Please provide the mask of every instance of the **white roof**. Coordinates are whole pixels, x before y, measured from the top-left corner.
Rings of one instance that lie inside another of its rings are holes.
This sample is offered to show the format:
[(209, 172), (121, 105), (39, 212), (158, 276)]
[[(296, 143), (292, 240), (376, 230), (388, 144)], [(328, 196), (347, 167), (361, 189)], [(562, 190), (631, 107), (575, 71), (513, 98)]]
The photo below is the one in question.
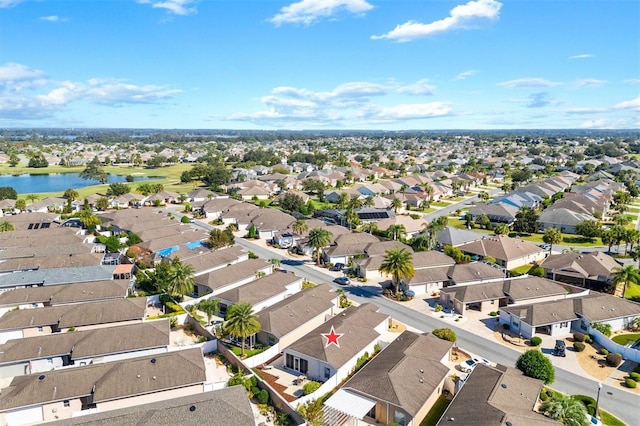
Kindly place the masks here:
[(349, 392), (343, 389), (340, 389), (325, 402), (324, 405), (339, 411), (352, 417), (355, 417), (362, 420), (366, 414), (375, 406), (376, 401), (354, 393)]

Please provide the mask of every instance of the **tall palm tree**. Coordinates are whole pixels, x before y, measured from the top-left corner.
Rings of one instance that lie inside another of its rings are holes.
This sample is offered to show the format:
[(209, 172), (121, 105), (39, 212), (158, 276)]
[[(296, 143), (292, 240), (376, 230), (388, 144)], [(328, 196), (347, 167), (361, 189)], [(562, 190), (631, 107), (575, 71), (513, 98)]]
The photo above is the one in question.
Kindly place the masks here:
[(627, 266), (614, 268), (613, 273), (612, 287), (616, 290), (619, 284), (622, 284), (622, 292), (621, 297), (624, 298), (625, 296), (627, 287), (629, 283), (640, 284), (640, 269), (639, 269), (632, 265)]
[(551, 254), (552, 249), (554, 244), (558, 244), (562, 242), (563, 238), (561, 230), (557, 228), (547, 228), (544, 233), (543, 238), (542, 237), (544, 243), (549, 244), (549, 253)]
[(292, 229), (295, 234), (300, 235), (304, 234), (308, 230), (308, 226), (305, 220), (301, 219), (297, 219), (295, 223), (292, 225)]
[(384, 255), (383, 261), (380, 267), (380, 272), (387, 274), (392, 276), (392, 287), (395, 293), (402, 279), (409, 279), (415, 276), (415, 270), (412, 261), (412, 253), (403, 248), (394, 247), (386, 251)]
[(207, 315), (207, 320), (208, 320), (207, 324), (211, 324), (211, 317), (219, 312), (220, 299), (204, 299), (197, 303), (197, 309), (203, 312)]
[(394, 224), (390, 225), (387, 231), (389, 236), (391, 236), (393, 240), (398, 240), (398, 239), (402, 240), (402, 239), (406, 234), (406, 228), (404, 225), (400, 224)]
[(324, 247), (328, 246), (331, 241), (333, 234), (325, 228), (317, 227), (312, 229), (309, 233), (308, 242), (309, 246), (316, 250), (316, 257), (317, 265), (321, 264), (320, 263), (320, 258), (321, 252)]
[(257, 318), (257, 315), (253, 312), (253, 308), (251, 304), (246, 302), (240, 302), (240, 303), (233, 305), (227, 310), (226, 319), (224, 326), (225, 330), (228, 334), (242, 340), (242, 357), (245, 353), (245, 339), (259, 332), (261, 328), (261, 325)]
[(552, 399), (542, 404), (541, 411), (549, 417), (562, 423), (567, 426), (582, 426), (587, 424), (587, 411), (583, 402), (571, 397), (561, 397)]
[(427, 228), (427, 232), (429, 236), (430, 244), (430, 249), (434, 248), (436, 241), (436, 234), (447, 226), (447, 220), (446, 216), (442, 216), (435, 219), (430, 223), (428, 224)]
[(170, 290), (173, 294), (179, 294), (183, 295), (190, 294), (194, 291), (194, 277), (193, 279), (194, 270), (193, 266), (184, 263), (177, 257), (172, 260), (168, 275)]
[(402, 208), (402, 202), (398, 197), (394, 197), (391, 203), (391, 207), (392, 207), (395, 213), (397, 213), (397, 211), (401, 206)]

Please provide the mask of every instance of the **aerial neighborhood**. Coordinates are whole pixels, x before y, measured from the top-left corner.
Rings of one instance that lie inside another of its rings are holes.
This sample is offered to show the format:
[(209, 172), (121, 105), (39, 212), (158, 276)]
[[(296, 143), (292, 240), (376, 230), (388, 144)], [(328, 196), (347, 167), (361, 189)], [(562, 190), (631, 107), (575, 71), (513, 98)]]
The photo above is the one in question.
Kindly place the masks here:
[[(0, 209), (0, 425), (206, 424), (219, 425), (448, 425), (639, 425), (640, 327), (640, 134), (629, 132), (316, 132), (201, 132), (10, 130), (0, 136)], [(24, 190), (17, 185), (23, 179), (53, 179), (57, 173), (67, 177), (62, 187), (48, 191), (44, 180)]]

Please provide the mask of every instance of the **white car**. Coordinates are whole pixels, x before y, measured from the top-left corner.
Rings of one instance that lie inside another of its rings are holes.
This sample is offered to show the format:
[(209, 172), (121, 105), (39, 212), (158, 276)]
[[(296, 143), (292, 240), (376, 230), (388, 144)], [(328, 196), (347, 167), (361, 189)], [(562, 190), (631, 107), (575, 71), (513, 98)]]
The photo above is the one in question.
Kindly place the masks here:
[(476, 365), (481, 364), (487, 365), (489, 366), (491, 365), (490, 361), (487, 360), (483, 358), (477, 357), (475, 357), (464, 361), (459, 364), (459, 367), (462, 372), (468, 373), (472, 372)]

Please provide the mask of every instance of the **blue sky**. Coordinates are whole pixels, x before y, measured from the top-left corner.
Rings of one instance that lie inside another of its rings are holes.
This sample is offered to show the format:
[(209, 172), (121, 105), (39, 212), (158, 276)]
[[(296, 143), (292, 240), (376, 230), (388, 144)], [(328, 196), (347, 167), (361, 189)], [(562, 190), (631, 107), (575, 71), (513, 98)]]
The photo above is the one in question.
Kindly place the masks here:
[(599, 129), (640, 128), (640, 3), (636, 0), (382, 0), (299, 0), (0, 0), (0, 127), (216, 128), (223, 129), (508, 129), (589, 128)]

